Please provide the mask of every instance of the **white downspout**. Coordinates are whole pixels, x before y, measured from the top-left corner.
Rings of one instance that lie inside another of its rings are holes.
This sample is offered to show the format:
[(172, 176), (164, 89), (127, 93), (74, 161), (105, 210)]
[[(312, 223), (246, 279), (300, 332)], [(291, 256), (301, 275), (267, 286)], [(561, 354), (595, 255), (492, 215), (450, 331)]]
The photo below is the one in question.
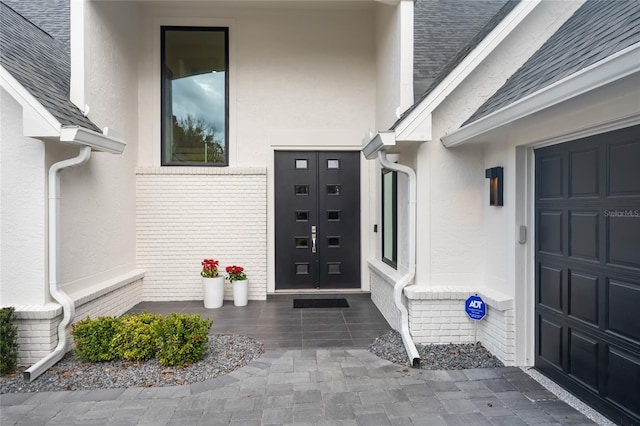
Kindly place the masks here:
[(59, 250), (60, 245), (59, 236), (60, 182), (60, 170), (80, 165), (88, 161), (91, 154), (91, 147), (86, 145), (81, 148), (77, 157), (61, 161), (54, 164), (49, 168), (48, 187), (48, 259), (49, 291), (52, 297), (63, 307), (63, 318), (58, 327), (58, 343), (53, 352), (26, 370), (23, 374), (25, 380), (32, 381), (61, 359), (67, 351), (67, 329), (75, 317), (75, 306), (73, 300), (59, 287), (59, 265), (60, 261)]
[(417, 184), (415, 171), (409, 167), (391, 162), (387, 159), (385, 150), (380, 150), (378, 153), (378, 159), (384, 168), (405, 174), (408, 178), (409, 216), (408, 247), (409, 258), (408, 261), (408, 271), (394, 286), (394, 301), (396, 306), (400, 312), (400, 332), (405, 348), (414, 368), (419, 368), (421, 358), (411, 337), (409, 329), (409, 320), (408, 311), (402, 300), (403, 289), (415, 278), (416, 260), (416, 246), (415, 242), (416, 226), (416, 197), (417, 193), (416, 186)]

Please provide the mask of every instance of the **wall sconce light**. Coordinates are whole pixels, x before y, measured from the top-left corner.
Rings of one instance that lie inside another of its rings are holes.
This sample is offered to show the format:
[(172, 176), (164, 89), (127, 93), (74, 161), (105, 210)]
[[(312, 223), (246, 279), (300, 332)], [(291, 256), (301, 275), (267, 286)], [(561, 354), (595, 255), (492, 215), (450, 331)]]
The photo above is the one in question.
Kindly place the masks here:
[(490, 179), (490, 206), (503, 206), (503, 167), (493, 167), (485, 170), (485, 177)]

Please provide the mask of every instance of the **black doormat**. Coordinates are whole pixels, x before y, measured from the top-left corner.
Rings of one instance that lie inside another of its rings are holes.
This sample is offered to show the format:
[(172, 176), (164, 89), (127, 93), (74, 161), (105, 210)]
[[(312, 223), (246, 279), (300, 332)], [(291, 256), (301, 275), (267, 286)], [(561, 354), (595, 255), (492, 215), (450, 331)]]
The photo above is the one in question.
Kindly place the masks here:
[(293, 307), (296, 308), (348, 308), (349, 306), (347, 300), (343, 298), (337, 299), (293, 299)]

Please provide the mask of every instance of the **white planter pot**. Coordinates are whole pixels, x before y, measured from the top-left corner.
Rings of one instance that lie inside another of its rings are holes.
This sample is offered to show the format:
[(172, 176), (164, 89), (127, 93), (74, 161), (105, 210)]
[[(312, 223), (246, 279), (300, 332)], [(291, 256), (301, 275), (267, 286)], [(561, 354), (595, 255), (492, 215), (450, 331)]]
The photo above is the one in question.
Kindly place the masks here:
[(202, 277), (203, 289), (203, 295), (204, 307), (210, 309), (215, 308), (219, 308), (223, 306), (224, 296), (224, 276), (219, 276), (214, 278), (206, 278)]
[(232, 282), (233, 295), (234, 305), (237, 306), (246, 306), (248, 302), (248, 279), (246, 280), (240, 280)]

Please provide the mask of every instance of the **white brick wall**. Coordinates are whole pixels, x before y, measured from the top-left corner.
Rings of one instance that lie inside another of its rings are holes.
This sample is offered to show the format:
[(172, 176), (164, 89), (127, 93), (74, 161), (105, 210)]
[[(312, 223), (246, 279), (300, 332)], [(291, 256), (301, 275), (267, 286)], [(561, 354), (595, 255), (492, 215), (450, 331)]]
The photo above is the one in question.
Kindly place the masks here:
[(515, 309), (509, 309), (502, 311), (497, 309), (493, 309), (489, 306), (488, 315), (478, 324), (478, 328), (480, 339), (479, 339), (488, 350), (495, 355), (507, 366), (515, 365)]
[(32, 307), (27, 308), (29, 315), (25, 315), (25, 311), (17, 310), (22, 307), (16, 307), (16, 324), (18, 328), (18, 365), (31, 365), (51, 353), (58, 343), (57, 328), (62, 316), (51, 316), (62, 310), (56, 305), (51, 303), (43, 307), (44, 312), (38, 317)]
[(395, 282), (391, 281), (386, 275), (382, 273), (376, 268), (370, 267), (370, 274), (371, 296), (372, 300), (379, 310), (393, 329), (400, 330), (400, 315), (399, 311), (396, 307), (393, 298), (393, 286)]
[[(213, 258), (220, 261), (221, 272), (228, 265), (236, 264), (244, 267), (249, 279), (249, 300), (266, 300), (267, 250), (267, 188), (266, 169), (259, 168), (154, 167), (137, 169), (137, 206), (136, 210), (137, 256), (138, 267), (145, 270), (142, 299), (148, 301), (197, 300), (203, 297), (200, 277), (201, 261), (205, 258)], [(232, 299), (232, 287), (227, 283), (225, 287), (225, 299)]]
[(477, 341), (476, 324), (467, 317), (464, 311), (464, 300), (409, 300), (409, 323), (410, 331), (415, 343), (428, 344), (468, 343)]

